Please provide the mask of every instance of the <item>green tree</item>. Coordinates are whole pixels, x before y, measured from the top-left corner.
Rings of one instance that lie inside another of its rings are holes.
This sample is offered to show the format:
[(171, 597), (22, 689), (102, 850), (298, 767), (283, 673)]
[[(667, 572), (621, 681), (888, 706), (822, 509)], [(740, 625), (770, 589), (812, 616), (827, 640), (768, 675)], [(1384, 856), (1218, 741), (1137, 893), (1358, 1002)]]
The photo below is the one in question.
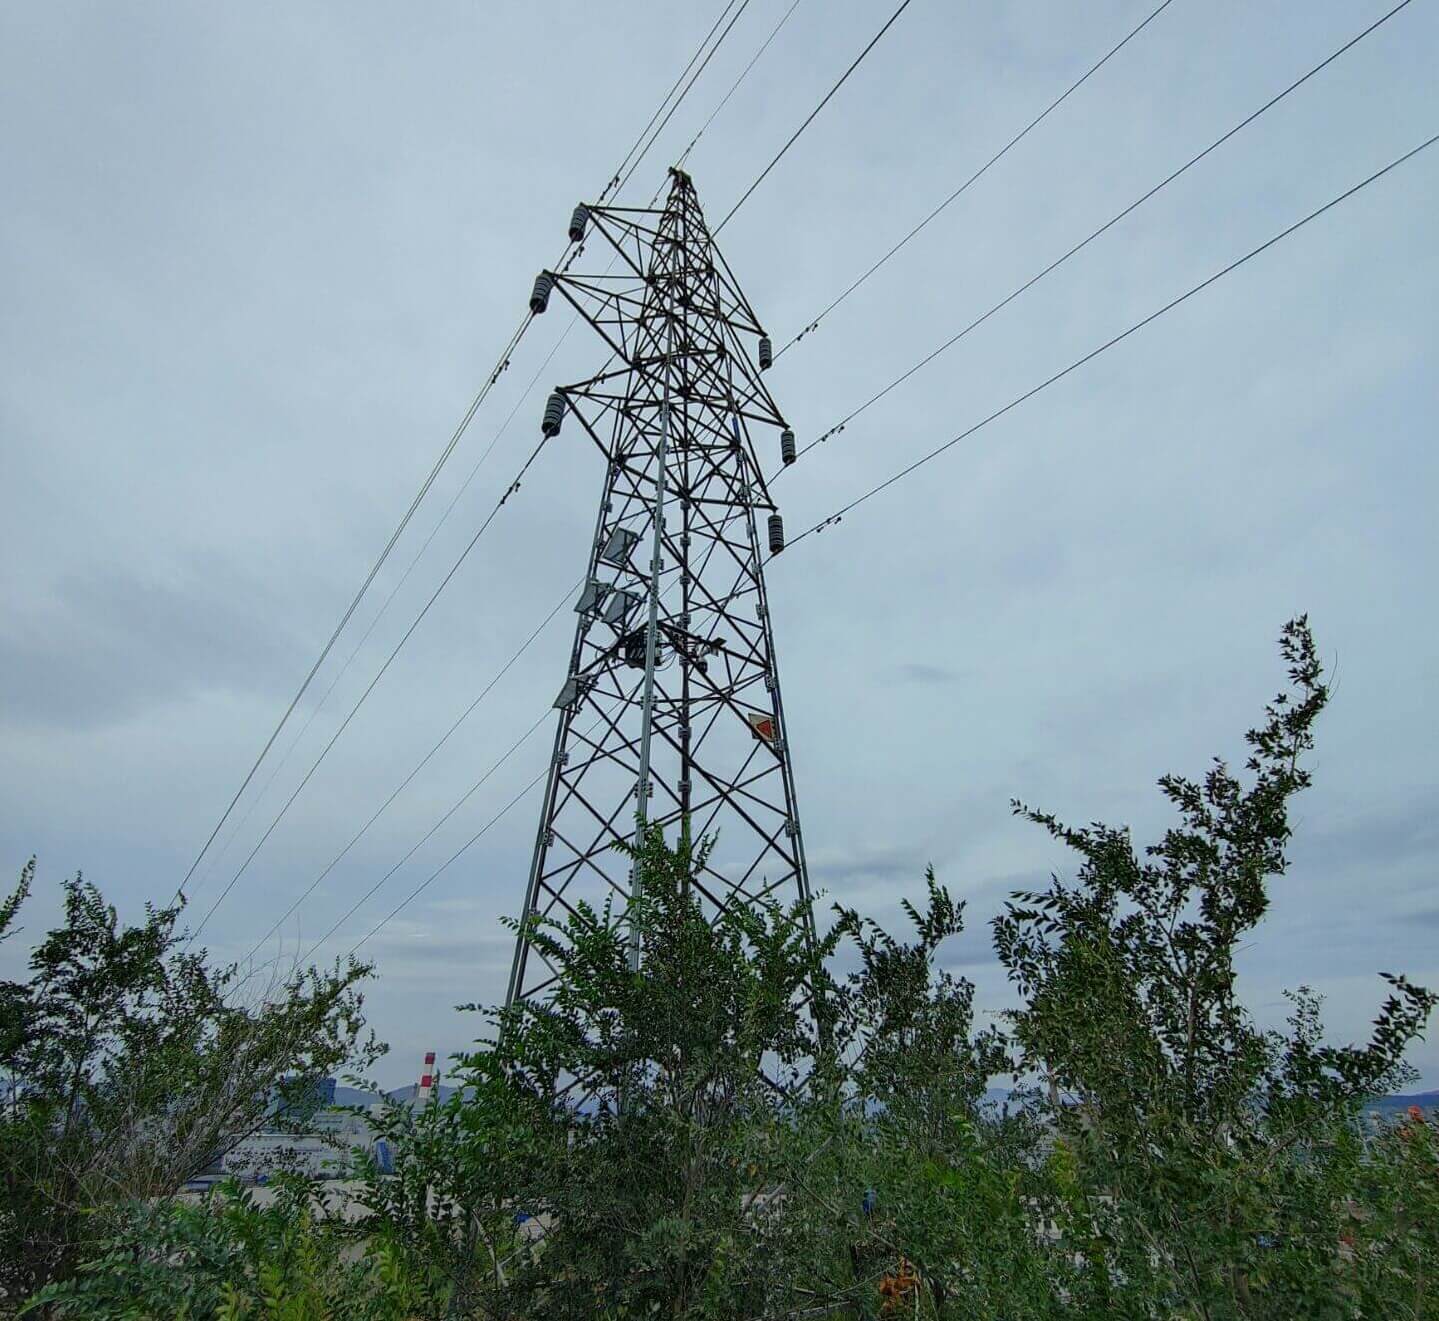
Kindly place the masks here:
[[(963, 934), (963, 907), (928, 873), (925, 905), (902, 904), (913, 931), (897, 938), (849, 908), (815, 949), (802, 914), (764, 907), (708, 914), (693, 897), (708, 848), (650, 830), (634, 855), (638, 895), (623, 915), (583, 908), (532, 929), (535, 952), (555, 973), (548, 1000), (487, 1012), (491, 1039), (455, 1062), (452, 1093), (416, 1111), (392, 1104), (377, 1122), (397, 1156), (394, 1174), (363, 1169), (363, 1221), (340, 1224), (314, 1188), (290, 1183), (270, 1208), (233, 1189), (199, 1208), (153, 1198), (165, 1182), (141, 1137), (185, 1148), (188, 1088), (206, 1086), (210, 1044), (241, 1050), (264, 1014), (242, 1016), (226, 1038), (213, 973), (179, 971), (162, 934), (132, 934), (76, 882), (66, 937), (42, 944), (32, 983), (0, 987), (0, 1019), (12, 1056), (28, 1041), (48, 1090), (12, 1086), (8, 1124), (28, 1108), (41, 1122), (21, 1149), (76, 1158), (69, 1206), (107, 1206), (83, 1269), (36, 1301), (77, 1317), (147, 1315), (398, 1318), (919, 1316), (970, 1321), (1086, 1321), (1090, 1318), (1431, 1318), (1439, 1315), (1439, 1136), (1420, 1114), (1377, 1129), (1362, 1112), (1370, 1095), (1395, 1087), (1436, 998), (1395, 975), (1367, 1043), (1329, 1045), (1317, 996), (1298, 987), (1285, 1028), (1260, 1029), (1237, 992), (1235, 957), (1267, 912), (1271, 883), (1286, 873), (1292, 799), (1310, 783), (1305, 761), (1328, 693), (1306, 623), (1295, 620), (1280, 638), (1291, 686), (1268, 706), (1241, 774), (1216, 761), (1202, 780), (1160, 780), (1179, 821), (1143, 851), (1120, 828), (1075, 828), (1015, 805), (1080, 856), (1076, 878), (1013, 896), (993, 927), (996, 951), (1022, 997), (1006, 1028), (977, 1029), (973, 983), (944, 969), (945, 942)], [(283, 1071), (304, 1076), (348, 1044), (358, 1026), (358, 998), (337, 971), (333, 984), (307, 980), (295, 991), (333, 1030)], [(142, 1050), (198, 1070), (178, 1091), (149, 1093), (138, 1127), (120, 1122)], [(74, 1107), (75, 1145), (57, 1152), (68, 1112), (54, 1100), (78, 1057), (86, 1086)], [(170, 1007), (206, 1004), (214, 1026), (187, 1037)], [(122, 1180), (97, 1147), (102, 1134), (130, 1134)], [(1010, 1074), (1032, 1083), (998, 1108), (987, 1089)], [(31, 883), (28, 869), (16, 898), (0, 907), (1, 939)], [(106, 1203), (97, 1169), (133, 1200)], [(855, 957), (843, 978), (827, 972), (844, 948)], [(41, 1014), (41, 988), (69, 988)], [(165, 1051), (200, 1052), (192, 1066)]]
[(1359, 1315), (1339, 1237), (1355, 1171), (1345, 1139), (1365, 1098), (1400, 1081), (1405, 1050), (1422, 1031), (1436, 997), (1396, 975), (1366, 1045), (1325, 1046), (1313, 997), (1298, 992), (1288, 1032), (1259, 1030), (1236, 988), (1235, 954), (1268, 910), (1270, 881), (1286, 872), (1290, 801), (1311, 782), (1302, 758), (1313, 748), (1313, 725), (1330, 697), (1306, 620), (1286, 625), (1280, 643), (1291, 685), (1268, 706), (1264, 723), (1248, 733), (1247, 783), (1217, 759), (1201, 782), (1170, 774), (1159, 782), (1180, 821), (1141, 854), (1122, 827), (1066, 827), (1050, 814), (1015, 807), (1081, 856), (1077, 878), (1015, 896), (993, 926), (997, 951), (1026, 1004), (1011, 1016), (1023, 1068), (1047, 1079), (1058, 1102), (1053, 1118), (1083, 1193), (1066, 1228), (1092, 1267), (1078, 1294), (1130, 1313), (1205, 1317)]
[[(818, 1139), (799, 1145), (785, 1177), (811, 1235), (809, 1278), (814, 1302), (843, 1303), (868, 1316), (884, 1306), (969, 1318), (1046, 1316), (1061, 1262), (1049, 1251), (1037, 1203), (1044, 1190), (1040, 1172), (1029, 1158), (1041, 1135), (1030, 1115), (1003, 1111), (990, 1100), (989, 1085), (1013, 1068), (1005, 1033), (996, 1028), (975, 1029), (974, 984), (941, 966), (941, 945), (964, 932), (963, 908), (928, 870), (926, 907), (900, 901), (913, 933), (899, 939), (853, 909), (839, 908), (835, 933), (858, 961), (835, 995), (836, 1038), (847, 1062), (842, 1077), (843, 1105), (836, 1110), (810, 1105), (803, 1114)], [(905, 1293), (906, 1273), (917, 1283)]]
[[(411, 1120), (399, 1117), (400, 1167), (394, 1180), (372, 1179), (367, 1199), (412, 1249), (446, 1261), (460, 1314), (593, 1318), (597, 1316), (748, 1317), (767, 1314), (790, 1284), (773, 1213), (761, 1209), (783, 1130), (791, 1125), (800, 1075), (823, 1051), (810, 1000), (825, 991), (822, 950), (812, 950), (801, 915), (769, 907), (702, 913), (692, 885), (708, 849), (682, 838), (673, 849), (653, 827), (635, 854), (639, 892), (623, 917), (579, 906), (564, 922), (539, 923), (531, 933), (535, 951), (557, 974), (550, 999), (490, 1011), (494, 1040), (457, 1062), (450, 1079), (460, 1090)], [(643, 950), (637, 970), (630, 965), (631, 934)]]
[(409, 1274), (437, 1282), (428, 1315), (511, 1315), (512, 1283), (526, 1241), (516, 1224), (527, 1190), (540, 1185), (559, 1159), (565, 1132), (550, 1098), (515, 1083), (493, 1049), (482, 1049), (460, 1058), (455, 1079), (460, 1085), (443, 1098), (438, 1085), (420, 1110), (393, 1099), (365, 1117), (393, 1155), (390, 1167), (382, 1170), (371, 1155), (362, 1158), (357, 1202), (365, 1214), (362, 1233), (376, 1227)]
[[(0, 984), (0, 1299), (13, 1305), (44, 1285), (71, 1275), (97, 1225), (96, 1212), (131, 1200), (170, 1196), (228, 1145), (258, 1127), (285, 1082), (313, 1078), (375, 1048), (362, 1040), (361, 998), (355, 986), (370, 970), (355, 963), (332, 972), (298, 971), (277, 979), (249, 1003), (241, 999), (246, 983), (235, 966), (212, 970), (202, 949), (187, 949), (176, 926), (182, 907), (147, 908), (142, 923), (126, 926), (94, 885), (78, 877), (63, 883), (64, 921), (33, 946), (27, 980)], [(35, 877), (33, 862), (0, 912), (0, 935), (8, 934)]]
[(1439, 1316), (1439, 1127), (1414, 1110), (1402, 1121), (1385, 1125), (1356, 1145), (1353, 1133), (1347, 1133), (1347, 1153), (1355, 1174), (1346, 1182), (1348, 1195), (1341, 1206), (1340, 1234), (1346, 1291), (1359, 1315), (1392, 1317), (1397, 1321), (1414, 1321)]
[(271, 1187), (274, 1200), (262, 1206), (251, 1191), (234, 1184), (221, 1185), (195, 1204), (166, 1200), (127, 1203), (106, 1218), (106, 1232), (74, 1277), (41, 1290), (21, 1314), (47, 1307), (60, 1316), (96, 1321), (131, 1321), (139, 1317), (272, 1321), (397, 1321), (436, 1311), (439, 1304), (433, 1281), (410, 1274), (386, 1234), (371, 1235), (362, 1254), (354, 1254), (354, 1235), (330, 1206), (323, 1187), (292, 1175), (279, 1175)]

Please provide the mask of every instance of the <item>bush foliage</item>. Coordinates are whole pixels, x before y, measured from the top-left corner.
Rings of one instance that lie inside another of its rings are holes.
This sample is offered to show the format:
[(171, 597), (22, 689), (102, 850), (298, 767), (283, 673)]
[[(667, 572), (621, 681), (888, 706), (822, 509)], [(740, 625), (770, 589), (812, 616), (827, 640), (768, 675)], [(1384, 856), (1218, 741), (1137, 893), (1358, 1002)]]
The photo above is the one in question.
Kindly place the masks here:
[[(1286, 1029), (1261, 1029), (1240, 997), (1234, 964), (1287, 872), (1293, 798), (1309, 786), (1315, 724), (1330, 696), (1304, 619), (1280, 637), (1289, 683), (1250, 733), (1241, 771), (1216, 760), (1201, 779), (1162, 778), (1175, 823), (1147, 848), (1120, 827), (1075, 827), (1016, 803), (1016, 810), (1075, 853), (1074, 875), (1010, 898), (990, 934), (1020, 1003), (999, 1025), (977, 1027), (973, 983), (942, 968), (946, 943), (963, 935), (965, 910), (931, 872), (901, 934), (843, 908), (816, 947), (804, 913), (772, 907), (707, 914), (692, 897), (708, 844), (650, 831), (635, 854), (640, 896), (625, 913), (581, 909), (530, 934), (557, 977), (546, 1003), (485, 1010), (485, 1039), (452, 1063), (452, 1092), (417, 1111), (395, 1103), (375, 1122), (396, 1154), (394, 1172), (356, 1168), (358, 1215), (338, 1217), (319, 1186), (286, 1180), (269, 1206), (231, 1185), (196, 1206), (169, 1200), (154, 1182), (105, 1199), (76, 1183), (74, 1213), (94, 1219), (87, 1251), (48, 1258), (31, 1309), (64, 1316), (704, 1318), (913, 1316), (1018, 1321), (1024, 1318), (1431, 1318), (1439, 1316), (1439, 1136), (1421, 1114), (1374, 1130), (1365, 1102), (1406, 1079), (1405, 1052), (1423, 1032), (1436, 997), (1394, 974), (1363, 1045), (1327, 1044), (1315, 995), (1298, 987)], [(352, 1045), (358, 1025), (345, 976), (306, 983), (316, 1060)], [(86, 931), (104, 916), (97, 893), (77, 891), (69, 920)], [(110, 1072), (98, 1069), (81, 1128), (103, 1122)], [(25, 992), (0, 999), (5, 1023), (40, 1023)], [(90, 1059), (61, 1019), (52, 1027), (65, 1059)], [(28, 1121), (58, 1142), (66, 1124), (53, 1108)], [(51, 1193), (30, 1186), (6, 1205), (29, 1205)], [(1006, 1106), (990, 1099), (999, 1081), (1017, 1082)]]

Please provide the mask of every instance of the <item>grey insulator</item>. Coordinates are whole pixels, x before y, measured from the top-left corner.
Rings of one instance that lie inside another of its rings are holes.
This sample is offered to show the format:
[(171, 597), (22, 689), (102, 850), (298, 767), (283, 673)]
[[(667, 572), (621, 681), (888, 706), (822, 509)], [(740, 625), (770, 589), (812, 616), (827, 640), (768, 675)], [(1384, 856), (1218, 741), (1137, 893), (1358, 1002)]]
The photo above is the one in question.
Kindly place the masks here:
[(555, 277), (547, 271), (543, 271), (536, 277), (529, 304), (532, 313), (537, 315), (542, 313), (546, 310), (551, 292), (555, 284)]
[(784, 428), (781, 433), (780, 441), (782, 460), (786, 466), (795, 462), (796, 454), (795, 434), (791, 428)]
[(584, 238), (590, 213), (588, 207), (582, 203), (575, 207), (569, 224), (568, 235), (571, 241), (575, 243), (581, 242)]
[(758, 362), (761, 370), (768, 370), (773, 364), (773, 352), (771, 338), (766, 335), (762, 335), (759, 340), (758, 349)]
[(562, 422), (566, 407), (565, 397), (560, 392), (554, 392), (549, 396), (542, 420), (542, 434), (548, 438), (552, 438), (560, 432)]
[(772, 513), (768, 519), (768, 530), (770, 553), (777, 556), (784, 548), (784, 536), (782, 516), (778, 513)]

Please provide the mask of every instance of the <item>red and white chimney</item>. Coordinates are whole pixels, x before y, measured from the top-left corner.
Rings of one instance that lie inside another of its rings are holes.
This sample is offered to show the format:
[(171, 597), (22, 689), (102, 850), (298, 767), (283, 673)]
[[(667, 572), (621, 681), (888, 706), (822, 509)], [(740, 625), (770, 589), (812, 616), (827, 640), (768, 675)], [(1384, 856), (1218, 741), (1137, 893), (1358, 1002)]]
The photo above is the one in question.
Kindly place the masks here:
[(430, 1050), (425, 1055), (416, 1095), (416, 1106), (424, 1106), (428, 1101), (432, 1091), (434, 1082), (436, 1053)]

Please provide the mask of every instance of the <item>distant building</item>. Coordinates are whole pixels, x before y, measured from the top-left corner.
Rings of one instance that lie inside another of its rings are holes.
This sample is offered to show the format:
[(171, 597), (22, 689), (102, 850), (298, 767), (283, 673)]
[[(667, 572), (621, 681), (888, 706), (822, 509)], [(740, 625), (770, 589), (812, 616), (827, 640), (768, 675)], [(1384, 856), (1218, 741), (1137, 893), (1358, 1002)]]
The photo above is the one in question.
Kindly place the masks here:
[(335, 1106), (336, 1079), (325, 1078), (306, 1081), (286, 1080), (276, 1092), (265, 1127), (234, 1144), (193, 1183), (201, 1185), (230, 1177), (246, 1183), (265, 1183), (278, 1172), (292, 1172), (316, 1179), (338, 1179), (351, 1174), (357, 1153), (372, 1153), (383, 1170), (393, 1170), (393, 1155), (385, 1143), (377, 1141), (374, 1129), (363, 1116)]

